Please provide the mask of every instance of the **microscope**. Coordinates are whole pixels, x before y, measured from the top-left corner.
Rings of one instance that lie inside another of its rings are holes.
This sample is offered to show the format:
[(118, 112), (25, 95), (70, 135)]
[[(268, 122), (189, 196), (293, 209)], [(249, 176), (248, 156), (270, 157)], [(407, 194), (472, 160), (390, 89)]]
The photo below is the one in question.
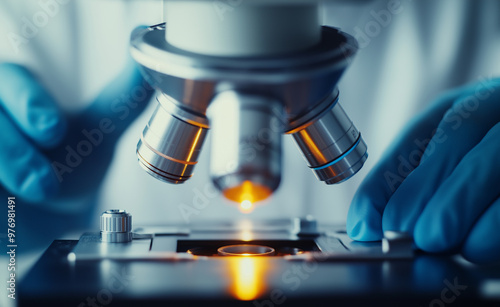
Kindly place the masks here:
[(349, 35), (331, 27), (322, 26), (320, 11), (322, 1), (292, 0), (261, 0), (197, 1), (165, 1), (164, 6), (166, 23), (134, 33), (131, 40), (131, 52), (145, 78), (157, 91), (158, 106), (144, 130), (137, 147), (137, 155), (141, 167), (154, 177), (167, 183), (180, 184), (191, 178), (206, 136), (211, 133), (211, 150), (210, 175), (213, 183), (227, 199), (237, 202), (244, 208), (269, 197), (280, 185), (282, 165), (282, 134), (288, 134), (293, 138), (307, 163), (318, 179), (328, 184), (340, 183), (350, 178), (361, 169), (367, 157), (367, 147), (360, 134), (339, 103), (339, 90), (335, 86), (357, 51), (357, 42)]
[[(327, 184), (341, 183), (359, 172), (367, 157), (367, 147), (360, 134), (339, 103), (340, 92), (336, 85), (356, 52), (357, 44), (353, 37), (335, 28), (321, 25), (321, 0), (165, 0), (164, 5), (166, 23), (135, 31), (131, 37), (131, 52), (146, 79), (157, 91), (158, 104), (138, 143), (137, 154), (141, 166), (153, 177), (172, 184), (180, 184), (191, 178), (207, 133), (211, 134), (210, 178), (226, 198), (238, 203), (245, 209), (269, 197), (279, 187), (282, 167), (282, 133), (291, 135), (317, 178)], [(20, 288), (20, 306), (105, 306), (112, 303), (116, 306), (314, 306), (348, 305), (353, 306), (420, 306), (454, 302), (454, 306), (490, 302), (479, 287), (470, 287), (463, 294), (444, 287), (458, 283), (468, 285), (486, 281), (489, 275), (500, 276), (499, 266), (479, 272), (444, 255), (432, 256), (415, 254), (411, 235), (393, 231), (385, 232), (383, 242), (353, 242), (342, 227), (318, 225), (312, 218), (242, 223), (228, 221), (215, 225), (168, 225), (143, 227), (132, 225), (132, 213), (121, 209), (110, 209), (100, 215), (100, 231), (84, 233), (78, 240), (55, 240), (24, 280)], [(445, 290), (456, 295), (439, 301)]]

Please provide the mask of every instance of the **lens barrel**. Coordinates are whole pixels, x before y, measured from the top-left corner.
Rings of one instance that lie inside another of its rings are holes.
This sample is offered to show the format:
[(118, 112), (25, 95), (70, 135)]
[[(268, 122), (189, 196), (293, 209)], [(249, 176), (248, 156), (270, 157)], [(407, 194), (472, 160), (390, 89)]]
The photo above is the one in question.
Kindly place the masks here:
[(157, 98), (159, 103), (149, 122), (142, 133), (141, 138), (137, 146), (137, 154), (141, 167), (154, 177), (165, 182), (176, 184), (183, 183), (191, 177), (208, 130), (208, 123), (206, 118), (186, 111), (178, 107), (172, 99), (164, 95), (160, 94)]
[(338, 95), (335, 95), (330, 110), (314, 119), (304, 123), (300, 127), (295, 127), (288, 133), (291, 134), (309, 166), (314, 172), (317, 178), (327, 184), (333, 184), (342, 182), (348, 179), (358, 172), (362, 167), (367, 158), (367, 147), (360, 134), (341, 106), (338, 102)]
[(239, 202), (246, 200), (253, 202), (265, 199), (278, 187), (281, 179), (281, 160), (283, 124), (283, 105), (278, 101), (265, 97), (232, 91), (227, 91), (219, 94), (214, 99), (208, 110), (208, 116), (210, 120), (212, 142), (211, 147), (211, 176), (214, 183), (224, 194), (227, 198)]

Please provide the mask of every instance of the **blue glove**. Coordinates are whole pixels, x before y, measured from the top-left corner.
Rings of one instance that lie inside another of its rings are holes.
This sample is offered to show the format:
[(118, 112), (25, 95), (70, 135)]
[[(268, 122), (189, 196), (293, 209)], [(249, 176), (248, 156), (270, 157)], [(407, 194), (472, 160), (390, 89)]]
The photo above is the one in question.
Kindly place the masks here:
[(353, 240), (374, 241), (382, 239), (384, 230), (406, 231), (413, 235), (417, 247), (428, 252), (461, 252), (466, 259), (479, 263), (483, 262), (500, 261), (500, 237), (497, 233), (500, 217), (500, 79), (493, 79), (461, 88), (448, 93), (433, 104), (426, 112), (414, 119), (388, 150), (384, 157), (368, 175), (357, 192), (350, 207), (347, 220), (347, 232)]
[[(83, 227), (91, 214), (97, 193), (106, 171), (111, 162), (115, 145), (120, 135), (145, 107), (150, 99), (153, 89), (143, 80), (134, 63), (130, 62), (114, 81), (107, 85), (86, 110), (78, 114), (65, 114), (59, 109), (57, 104), (32, 73), (22, 66), (5, 63), (0, 65), (0, 157), (0, 200), (6, 202), (7, 196), (16, 196), (19, 204), (16, 211), (18, 233), (31, 243), (38, 242), (35, 237), (39, 235), (50, 240), (60, 236), (62, 232), (77, 227)], [(7, 210), (1, 209), (0, 216), (2, 223), (6, 220)], [(44, 229), (38, 232), (34, 229)]]
[(112, 152), (117, 139), (128, 125), (140, 112), (149, 100), (152, 90), (143, 80), (135, 66), (131, 63), (116, 79), (106, 86), (104, 90), (83, 113), (70, 116), (62, 113), (53, 99), (39, 83), (35, 76), (23, 67), (13, 64), (0, 64), (0, 71), (0, 113), (0, 143), (2, 147), (0, 151), (0, 182), (10, 193), (19, 197), (28, 202), (39, 203), (52, 200), (70, 193), (82, 194), (97, 187), (110, 163)]

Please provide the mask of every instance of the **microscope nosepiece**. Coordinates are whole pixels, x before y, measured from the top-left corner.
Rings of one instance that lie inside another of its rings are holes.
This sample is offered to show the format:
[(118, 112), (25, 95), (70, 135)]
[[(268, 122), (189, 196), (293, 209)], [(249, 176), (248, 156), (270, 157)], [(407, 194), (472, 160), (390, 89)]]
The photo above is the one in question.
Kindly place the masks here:
[[(291, 46), (282, 52), (269, 47), (282, 45), (273, 39), (262, 41), (260, 35), (243, 35), (254, 33), (268, 34), (268, 28), (250, 29), (233, 16), (236, 27), (223, 27), (238, 38), (238, 44), (232, 38), (206, 28), (209, 38), (195, 33), (201, 41), (189, 40), (198, 47), (193, 49), (178, 44), (185, 39), (183, 26), (160, 24), (135, 32), (131, 39), (133, 57), (138, 62), (145, 77), (158, 92), (159, 105), (142, 135), (137, 150), (140, 165), (150, 174), (158, 179), (171, 183), (182, 183), (191, 177), (210, 125), (211, 135), (211, 152), (210, 175), (215, 186), (229, 199), (240, 203), (243, 209), (251, 208), (252, 203), (267, 199), (278, 187), (281, 179), (282, 157), (282, 133), (291, 134), (317, 178), (328, 184), (338, 183), (348, 179), (361, 169), (367, 157), (366, 146), (359, 133), (338, 102), (338, 91), (334, 88), (359, 47), (353, 37), (334, 28), (320, 26), (318, 18), (305, 18), (315, 23), (307, 33), (294, 31), (295, 27), (282, 27), (287, 37), (306, 34), (304, 42), (308, 42), (298, 48)], [(249, 13), (275, 18), (249, 2), (237, 10), (243, 14), (247, 8)], [(291, 24), (295, 24), (295, 15), (282, 14)], [(207, 43), (218, 48), (213, 52), (204, 53)], [(190, 7), (180, 2), (178, 9), (190, 13)], [(172, 40), (167, 31), (180, 31)], [(301, 15), (302, 8), (293, 6), (291, 10)], [(315, 8), (309, 7), (307, 15), (314, 17)], [(317, 32), (314, 40), (307, 39), (313, 31)], [(223, 49), (217, 40), (222, 38), (226, 42)], [(186, 25), (185, 20), (179, 17), (174, 19)], [(260, 48), (246, 48), (242, 43)], [(270, 6), (271, 11), (285, 12)], [(217, 20), (214, 25), (221, 26)]]

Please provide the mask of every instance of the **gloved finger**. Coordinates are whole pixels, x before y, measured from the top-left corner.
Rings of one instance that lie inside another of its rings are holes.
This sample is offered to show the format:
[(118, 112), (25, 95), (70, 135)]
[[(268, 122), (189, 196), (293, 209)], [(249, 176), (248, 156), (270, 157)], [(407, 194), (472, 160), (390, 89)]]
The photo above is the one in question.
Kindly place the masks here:
[(383, 214), (382, 223), (384, 230), (392, 230), (413, 232), (416, 221), (436, 191), (440, 186), (453, 171), (462, 159), (471, 149), (477, 145), (486, 134), (500, 119), (500, 79), (476, 85), (477, 89), (472, 93), (467, 93), (459, 98), (445, 115), (439, 125), (436, 133), (426, 147), (419, 165), (408, 176), (389, 200)]
[(86, 116), (92, 118), (98, 123), (104, 121), (110, 122), (114, 128), (113, 133), (120, 133), (129, 126), (129, 125), (142, 111), (150, 100), (154, 91), (148, 83), (144, 80), (139, 71), (136, 64), (130, 59), (125, 68), (113, 81), (106, 85), (103, 91), (99, 94), (86, 112)]
[[(494, 126), (480, 142), (480, 143), (467, 153), (453, 171), (438, 188), (419, 217), (415, 226), (414, 235), (415, 242), (418, 247), (429, 252), (441, 252), (458, 249), (462, 244), (476, 221), (481, 215), (497, 198), (500, 193), (499, 183), (500, 179), (500, 123)], [(497, 227), (496, 223), (489, 227)]]
[(500, 223), (500, 198), (498, 198), (482, 215), (473, 227), (466, 240), (462, 248), (462, 253), (464, 257), (470, 261), (478, 263), (482, 263), (500, 261), (500, 236), (498, 236), (498, 226)]
[(37, 202), (53, 197), (58, 193), (59, 185), (57, 180), (52, 170), (50, 163), (25, 137), (15, 126), (12, 122), (2, 110), (0, 110), (0, 141), (2, 145), (0, 152), (0, 181), (4, 187), (12, 193), (28, 201)]
[(464, 93), (473, 91), (473, 87), (467, 86), (450, 92), (444, 95), (432, 105), (427, 111), (416, 117), (408, 127), (393, 143), (379, 163), (374, 167), (364, 180), (354, 197), (348, 212), (346, 226), (348, 235), (354, 240), (367, 241), (381, 240), (383, 236), (382, 225), (382, 214), (387, 203), (392, 195), (398, 188), (403, 181), (413, 170), (418, 165), (421, 155), (444, 114), (458, 97)]
[(45, 148), (53, 147), (59, 143), (65, 134), (66, 130), (66, 122), (65, 118), (55, 102), (49, 94), (29, 71), (25, 68), (16, 64), (4, 63), (0, 65), (0, 78), (3, 80), (0, 83), (0, 103), (3, 108), (10, 116), (23, 133), (29, 137), (39, 145)]

